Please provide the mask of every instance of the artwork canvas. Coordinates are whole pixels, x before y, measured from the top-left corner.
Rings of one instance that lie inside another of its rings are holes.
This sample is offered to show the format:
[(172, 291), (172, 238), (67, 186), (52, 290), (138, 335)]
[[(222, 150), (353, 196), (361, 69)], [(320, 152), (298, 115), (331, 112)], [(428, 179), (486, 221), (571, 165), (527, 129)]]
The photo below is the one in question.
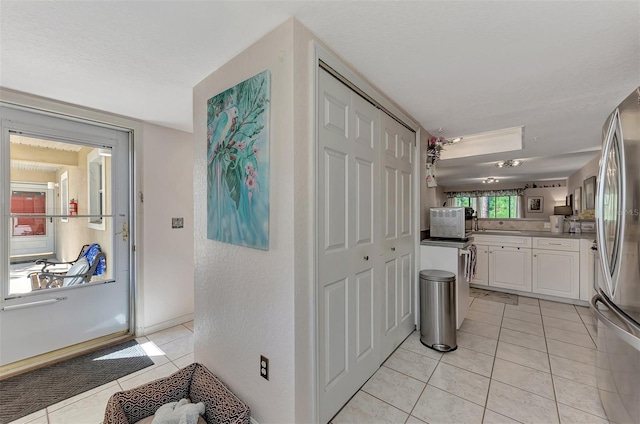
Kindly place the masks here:
[(270, 71), (264, 71), (207, 100), (207, 235), (208, 239), (265, 250), (269, 248), (269, 118), (270, 92)]
[(527, 210), (527, 212), (538, 213), (542, 213), (544, 209), (543, 204), (544, 198), (540, 196), (530, 196), (532, 197), (528, 197)]

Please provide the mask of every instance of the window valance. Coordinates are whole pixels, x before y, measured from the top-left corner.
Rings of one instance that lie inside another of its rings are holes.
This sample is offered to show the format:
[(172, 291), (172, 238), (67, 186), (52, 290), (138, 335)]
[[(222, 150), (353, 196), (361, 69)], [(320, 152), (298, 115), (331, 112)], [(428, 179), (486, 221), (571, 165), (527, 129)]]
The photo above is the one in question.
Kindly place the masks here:
[(518, 188), (514, 189), (487, 190), (465, 191), (457, 191), (445, 192), (448, 198), (465, 197), (487, 197), (510, 196), (523, 196), (525, 189), (523, 188)]

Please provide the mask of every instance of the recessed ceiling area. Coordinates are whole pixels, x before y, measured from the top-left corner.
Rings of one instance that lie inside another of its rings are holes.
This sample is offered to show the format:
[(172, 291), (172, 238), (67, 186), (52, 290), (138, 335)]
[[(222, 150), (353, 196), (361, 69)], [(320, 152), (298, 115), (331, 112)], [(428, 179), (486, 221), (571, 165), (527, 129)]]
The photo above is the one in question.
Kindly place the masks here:
[[(566, 177), (596, 156), (601, 140), (602, 124), (613, 108), (640, 84), (640, 1), (511, 1), (507, 2), (471, 1), (352, 1), (70, 2), (32, 2), (3, 0), (0, 4), (0, 86), (187, 131), (192, 131), (192, 86), (293, 15), (431, 133), (449, 138), (524, 125), (523, 151), (438, 162), (437, 175), (440, 185), (464, 184), (490, 176), (525, 181)], [(524, 159), (524, 166), (500, 170), (493, 166), (497, 160)]]

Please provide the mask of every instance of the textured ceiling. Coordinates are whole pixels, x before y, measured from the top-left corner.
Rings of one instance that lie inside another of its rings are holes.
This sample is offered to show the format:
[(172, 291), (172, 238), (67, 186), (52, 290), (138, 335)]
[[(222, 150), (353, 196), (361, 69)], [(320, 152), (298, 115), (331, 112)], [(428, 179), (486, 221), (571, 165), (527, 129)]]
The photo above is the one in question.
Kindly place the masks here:
[(502, 173), (518, 180), (566, 177), (593, 157), (600, 142), (602, 125), (608, 113), (640, 83), (640, 1), (567, 2), (409, 1), (346, 2), (295, 1), (243, 2), (203, 1), (141, 2), (0, 1), (0, 85), (22, 91), (141, 119), (162, 125), (190, 131), (192, 123), (191, 89), (195, 84), (290, 16), (295, 16), (431, 132), (443, 127), (445, 137), (450, 137), (525, 125), (525, 149), (518, 153), (440, 162), (438, 169), (441, 184), (470, 183), (495, 174), (493, 163), (500, 159), (525, 159), (525, 165)]

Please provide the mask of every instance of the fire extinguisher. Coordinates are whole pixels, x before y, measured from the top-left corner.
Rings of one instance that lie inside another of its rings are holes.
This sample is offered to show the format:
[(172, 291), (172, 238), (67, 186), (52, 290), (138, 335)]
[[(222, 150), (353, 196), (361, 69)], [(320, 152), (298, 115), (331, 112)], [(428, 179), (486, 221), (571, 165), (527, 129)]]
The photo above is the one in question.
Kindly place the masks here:
[(71, 199), (69, 202), (69, 215), (77, 215), (78, 211), (78, 204), (76, 200), (75, 199)]

